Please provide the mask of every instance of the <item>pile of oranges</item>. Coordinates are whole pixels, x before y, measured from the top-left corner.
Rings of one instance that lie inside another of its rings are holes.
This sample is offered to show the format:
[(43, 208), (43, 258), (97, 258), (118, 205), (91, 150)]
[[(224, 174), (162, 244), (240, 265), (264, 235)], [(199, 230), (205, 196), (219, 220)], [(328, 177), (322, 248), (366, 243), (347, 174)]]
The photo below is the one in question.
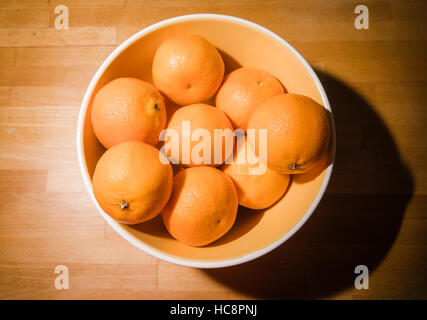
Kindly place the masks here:
[[(274, 204), (286, 193), (292, 174), (303, 173), (313, 168), (327, 151), (330, 138), (329, 120), (325, 108), (306, 96), (288, 93), (278, 79), (266, 71), (250, 67), (236, 69), (224, 77), (224, 63), (218, 50), (204, 38), (194, 35), (184, 35), (169, 39), (160, 44), (154, 56), (152, 67), (153, 85), (137, 78), (118, 78), (108, 83), (98, 91), (94, 99), (91, 111), (92, 126), (98, 139), (107, 150), (98, 161), (93, 178), (94, 195), (102, 209), (117, 221), (128, 224), (141, 223), (161, 214), (165, 227), (174, 238), (190, 246), (204, 246), (222, 237), (234, 225), (239, 205), (253, 209), (264, 209)], [(166, 141), (178, 152), (167, 153), (163, 152), (166, 140), (161, 139), (164, 130), (176, 132), (177, 140)], [(259, 133), (265, 131), (266, 157), (260, 158), (260, 134), (255, 134), (253, 139), (249, 139), (249, 131)], [(209, 134), (187, 144), (183, 142), (189, 136), (193, 137), (201, 129)], [(243, 136), (243, 143), (236, 143), (235, 133), (238, 128)], [(199, 149), (202, 139), (209, 139), (209, 149)], [(218, 142), (221, 148), (221, 158), (215, 155)], [(215, 137), (218, 129), (224, 133), (219, 141)], [(188, 155), (201, 155), (201, 162)], [(250, 159), (249, 154), (256, 156), (257, 165)], [(260, 163), (264, 165), (264, 171), (259, 172)]]

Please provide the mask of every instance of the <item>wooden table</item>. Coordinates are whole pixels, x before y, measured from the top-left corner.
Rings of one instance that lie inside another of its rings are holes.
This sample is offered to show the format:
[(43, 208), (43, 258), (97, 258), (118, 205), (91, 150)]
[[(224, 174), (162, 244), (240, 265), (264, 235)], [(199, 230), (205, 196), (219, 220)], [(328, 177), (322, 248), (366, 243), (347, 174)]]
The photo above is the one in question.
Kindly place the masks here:
[[(354, 26), (356, 1), (296, 1), (217, 0), (213, 1), (120, 0), (72, 0), (33, 0), (23, 1), (1, 0), (0, 8), (0, 297), (4, 299), (124, 298), (151, 299), (332, 298), (356, 299), (397, 298), (427, 298), (427, 89), (427, 38), (425, 14), (427, 6), (425, 1), (362, 1), (370, 8), (369, 30), (357, 30)], [(100, 64), (115, 47), (133, 33), (155, 22), (175, 16), (203, 12), (228, 14), (251, 20), (268, 28), (290, 42), (314, 66), (325, 86), (334, 112), (337, 129), (337, 148), (336, 167), (326, 195), (312, 217), (295, 236), (267, 256), (240, 266), (217, 270), (203, 270), (181, 267), (157, 260), (132, 246), (115, 233), (97, 212), (84, 189), (76, 158), (75, 134), (80, 102), (88, 83)], [(369, 290), (355, 290), (355, 266), (367, 265), (370, 273)], [(56, 4), (67, 4), (70, 14), (68, 30), (55, 30)], [(56, 265), (66, 265), (69, 270), (69, 290), (57, 290), (54, 285)]]

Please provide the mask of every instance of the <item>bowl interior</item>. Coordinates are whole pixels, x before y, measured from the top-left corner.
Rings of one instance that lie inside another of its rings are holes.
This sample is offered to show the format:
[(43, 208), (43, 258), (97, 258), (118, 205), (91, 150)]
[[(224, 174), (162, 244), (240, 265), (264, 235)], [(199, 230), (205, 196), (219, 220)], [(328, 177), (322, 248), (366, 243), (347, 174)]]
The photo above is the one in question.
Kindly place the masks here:
[[(152, 61), (155, 50), (162, 41), (174, 35), (183, 34), (197, 34), (207, 39), (220, 50), (228, 72), (240, 66), (249, 66), (261, 68), (275, 75), (283, 84), (288, 92), (304, 94), (325, 105), (320, 92), (308, 69), (291, 49), (272, 35), (256, 27), (237, 20), (232, 20), (217, 18), (202, 17), (186, 20), (181, 20), (162, 25), (142, 36), (120, 53), (106, 69), (100, 77), (92, 93), (84, 120), (83, 133), (83, 158), (86, 164), (90, 180), (97, 161), (105, 150), (99, 143), (93, 133), (90, 121), (91, 104), (95, 93), (106, 83), (116, 78), (124, 76), (139, 78), (152, 83), (151, 70)], [(239, 207), (238, 219), (232, 229), (222, 238), (208, 246), (200, 248), (189, 247), (173, 239), (164, 228), (160, 216), (148, 222), (133, 227), (113, 222), (104, 212), (103, 215), (113, 227), (134, 244), (159, 255), (188, 261), (215, 262), (237, 259), (263, 249), (278, 241), (291, 231), (304, 217), (312, 205), (324, 181), (328, 167), (331, 165), (332, 150), (316, 168), (305, 174), (294, 176), (285, 196), (274, 205), (263, 211), (254, 211)]]

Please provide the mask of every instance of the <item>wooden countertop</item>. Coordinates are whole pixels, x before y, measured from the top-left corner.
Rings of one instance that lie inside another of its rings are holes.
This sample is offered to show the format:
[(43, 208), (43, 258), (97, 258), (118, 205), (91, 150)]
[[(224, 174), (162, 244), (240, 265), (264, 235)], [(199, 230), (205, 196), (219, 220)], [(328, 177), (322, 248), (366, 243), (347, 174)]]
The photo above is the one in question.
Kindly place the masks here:
[[(425, 1), (366, 1), (370, 15), (369, 30), (357, 30), (354, 26), (354, 9), (359, 1), (296, 1), (217, 0), (213, 1), (107, 0), (86, 1), (46, 0), (17, 1), (2, 0), (0, 8), (0, 299), (125, 298), (149, 299), (334, 298), (427, 298), (427, 87), (427, 39), (425, 14), (427, 6)], [(226, 14), (244, 18), (265, 26), (291, 43), (315, 68), (324, 84), (333, 108), (337, 130), (337, 153), (335, 170), (328, 190), (318, 209), (300, 231), (286, 243), (263, 258), (240, 266), (217, 270), (201, 270), (178, 266), (157, 260), (132, 246), (114, 232), (96, 211), (84, 188), (77, 163), (75, 137), (79, 106), (88, 83), (102, 61), (121, 42), (135, 32), (155, 22), (175, 16), (201, 12)], [(354, 286), (354, 268), (362, 263), (370, 268), (369, 290), (356, 290)], [(57, 31), (54, 26), (56, 4), (68, 5), (70, 29)], [(57, 290), (54, 285), (56, 265), (66, 265), (69, 269), (69, 290)]]

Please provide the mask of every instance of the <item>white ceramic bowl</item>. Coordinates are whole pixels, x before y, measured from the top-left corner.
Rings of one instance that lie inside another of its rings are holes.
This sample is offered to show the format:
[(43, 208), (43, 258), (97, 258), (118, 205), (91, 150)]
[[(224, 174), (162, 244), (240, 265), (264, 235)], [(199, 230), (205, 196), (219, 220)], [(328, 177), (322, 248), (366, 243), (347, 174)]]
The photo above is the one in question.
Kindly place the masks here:
[(292, 236), (307, 220), (313, 212), (324, 194), (332, 172), (335, 150), (335, 129), (331, 115), (331, 137), (330, 152), (316, 168), (305, 174), (295, 175), (285, 196), (270, 208), (261, 212), (253, 212), (243, 208), (239, 209), (237, 221), (231, 230), (222, 238), (210, 245), (198, 248), (186, 246), (169, 236), (159, 217), (136, 226), (123, 225), (115, 221), (100, 208), (93, 194), (91, 177), (97, 161), (105, 150), (99, 143), (93, 133), (90, 121), (91, 104), (95, 93), (104, 85), (115, 78), (125, 76), (135, 77), (151, 82), (151, 62), (157, 46), (164, 40), (173, 35), (180, 34), (197, 34), (207, 39), (220, 50), (228, 72), (240, 66), (259, 67), (275, 75), (284, 85), (289, 92), (304, 94), (311, 97), (320, 103), (332, 114), (326, 94), (316, 74), (302, 56), (287, 42), (267, 29), (249, 21), (229, 16), (212, 14), (195, 14), (168, 19), (152, 25), (135, 34), (118, 46), (102, 64), (92, 79), (86, 91), (81, 107), (77, 130), (77, 148), (78, 160), (85, 186), (96, 208), (111, 227), (130, 243), (153, 256), (176, 264), (200, 268), (213, 268), (229, 266), (243, 263), (261, 256), (276, 248)]

